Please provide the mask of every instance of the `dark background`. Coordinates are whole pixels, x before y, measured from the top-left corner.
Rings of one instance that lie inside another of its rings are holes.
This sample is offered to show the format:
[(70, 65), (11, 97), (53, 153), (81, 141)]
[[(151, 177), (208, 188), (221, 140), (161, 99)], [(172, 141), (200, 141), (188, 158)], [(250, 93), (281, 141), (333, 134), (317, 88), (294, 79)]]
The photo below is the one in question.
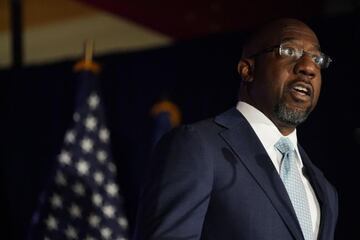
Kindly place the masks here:
[[(104, 68), (100, 76), (101, 88), (106, 106), (106, 112), (111, 133), (114, 157), (120, 173), (120, 182), (127, 205), (127, 210), (131, 225), (134, 219), (139, 188), (142, 172), (150, 150), (152, 130), (152, 120), (149, 115), (150, 107), (165, 94), (178, 105), (183, 115), (183, 123), (190, 123), (219, 113), (236, 104), (240, 78), (236, 73), (236, 66), (241, 54), (241, 46), (246, 32), (230, 32), (176, 43), (169, 47), (132, 53), (101, 56), (96, 59)], [(72, 69), (74, 62), (69, 60), (61, 63), (0, 71), (1, 127), (0, 172), (1, 210), (1, 239), (23, 239), (28, 229), (32, 214), (37, 205), (38, 197), (44, 186), (56, 155), (60, 150), (64, 134), (71, 121), (76, 89), (76, 79)], [(359, 109), (359, 90), (358, 63), (360, 35), (359, 28), (360, 19), (358, 13), (344, 16), (313, 18), (307, 21), (317, 33), (324, 51), (335, 60), (328, 70), (323, 71), (323, 88), (318, 106), (307, 121), (298, 128), (299, 140), (312, 159), (324, 172), (327, 177), (339, 191), (340, 203), (340, 215), (335, 239), (356, 239), (358, 235), (358, 226), (359, 200), (356, 192), (359, 188), (357, 163), (360, 159), (359, 132), (356, 137), (355, 130), (360, 128)]]

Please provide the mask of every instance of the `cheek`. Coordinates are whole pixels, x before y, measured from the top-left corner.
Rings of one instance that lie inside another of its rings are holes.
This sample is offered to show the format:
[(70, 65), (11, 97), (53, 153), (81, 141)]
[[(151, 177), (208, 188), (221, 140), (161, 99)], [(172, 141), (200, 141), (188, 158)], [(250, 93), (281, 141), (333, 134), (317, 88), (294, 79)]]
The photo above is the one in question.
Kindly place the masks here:
[(280, 95), (277, 97), (281, 97), (284, 91), (285, 91), (286, 85), (288, 81), (291, 77), (291, 75), (284, 67), (282, 68), (274, 68), (271, 72), (269, 76), (271, 81), (269, 81), (270, 87), (273, 91), (274, 93)]
[(282, 96), (285, 90), (286, 84), (291, 77), (291, 71), (290, 67), (283, 63), (279, 62), (274, 62), (274, 60), (266, 58), (263, 60), (267, 62), (261, 62), (262, 67), (257, 69), (256, 73), (256, 77), (258, 82), (258, 86), (260, 90), (262, 95), (265, 97), (269, 104), (273, 104), (273, 102), (277, 102)]
[(316, 104), (320, 95), (321, 89), (321, 77), (320, 79), (316, 81), (313, 85), (314, 89), (314, 104)]

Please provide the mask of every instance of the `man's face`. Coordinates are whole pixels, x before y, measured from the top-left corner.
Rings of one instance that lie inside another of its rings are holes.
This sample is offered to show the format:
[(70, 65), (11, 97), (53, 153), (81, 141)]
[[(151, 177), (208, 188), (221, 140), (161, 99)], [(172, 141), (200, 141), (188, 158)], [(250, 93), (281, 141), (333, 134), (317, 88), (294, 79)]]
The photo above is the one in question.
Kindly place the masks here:
[[(249, 86), (248, 93), (251, 99), (252, 103), (256, 107), (272, 120), (277, 126), (294, 127), (305, 120), (310, 112), (313, 110), (317, 103), (320, 92), (321, 84), (321, 76), (320, 67), (314, 63), (312, 59), (309, 55), (305, 54), (299, 59), (295, 60), (289, 57), (280, 56), (276, 48), (274, 51), (262, 54), (255, 58), (253, 69), (253, 80)], [(279, 29), (274, 30), (273, 35), (279, 37), (269, 37), (267, 48), (281, 43), (285, 46), (294, 47), (312, 53), (319, 54), (319, 44), (316, 36), (309, 28), (301, 24), (293, 23)]]

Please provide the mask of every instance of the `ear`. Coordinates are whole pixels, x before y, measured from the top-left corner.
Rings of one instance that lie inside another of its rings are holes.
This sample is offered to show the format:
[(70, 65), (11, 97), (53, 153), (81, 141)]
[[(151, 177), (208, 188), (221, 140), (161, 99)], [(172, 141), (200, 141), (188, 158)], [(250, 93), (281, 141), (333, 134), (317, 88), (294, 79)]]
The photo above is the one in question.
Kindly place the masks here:
[(245, 82), (249, 82), (253, 81), (253, 72), (254, 60), (252, 59), (242, 58), (238, 64), (237, 71), (238, 69), (238, 72), (242, 78), (243, 81)]

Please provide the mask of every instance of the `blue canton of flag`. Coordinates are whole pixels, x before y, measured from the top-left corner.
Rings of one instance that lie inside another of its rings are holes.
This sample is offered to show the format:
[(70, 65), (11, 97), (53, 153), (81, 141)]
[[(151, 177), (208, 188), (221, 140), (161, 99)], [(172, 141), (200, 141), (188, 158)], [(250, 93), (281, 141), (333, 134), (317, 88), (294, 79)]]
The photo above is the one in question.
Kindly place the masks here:
[(105, 123), (103, 105), (100, 97), (96, 90), (96, 77), (90, 72), (86, 71), (81, 73), (82, 76), (76, 109), (73, 118), (73, 126), (65, 133), (63, 148), (58, 156), (52, 184), (45, 196), (37, 219), (40, 235), (39, 239), (49, 240), (62, 239), (80, 239), (89, 240), (100, 239), (123, 240), (127, 239), (127, 231), (128, 223), (122, 208), (123, 202), (117, 182), (117, 166), (113, 163), (110, 148), (110, 135)]

